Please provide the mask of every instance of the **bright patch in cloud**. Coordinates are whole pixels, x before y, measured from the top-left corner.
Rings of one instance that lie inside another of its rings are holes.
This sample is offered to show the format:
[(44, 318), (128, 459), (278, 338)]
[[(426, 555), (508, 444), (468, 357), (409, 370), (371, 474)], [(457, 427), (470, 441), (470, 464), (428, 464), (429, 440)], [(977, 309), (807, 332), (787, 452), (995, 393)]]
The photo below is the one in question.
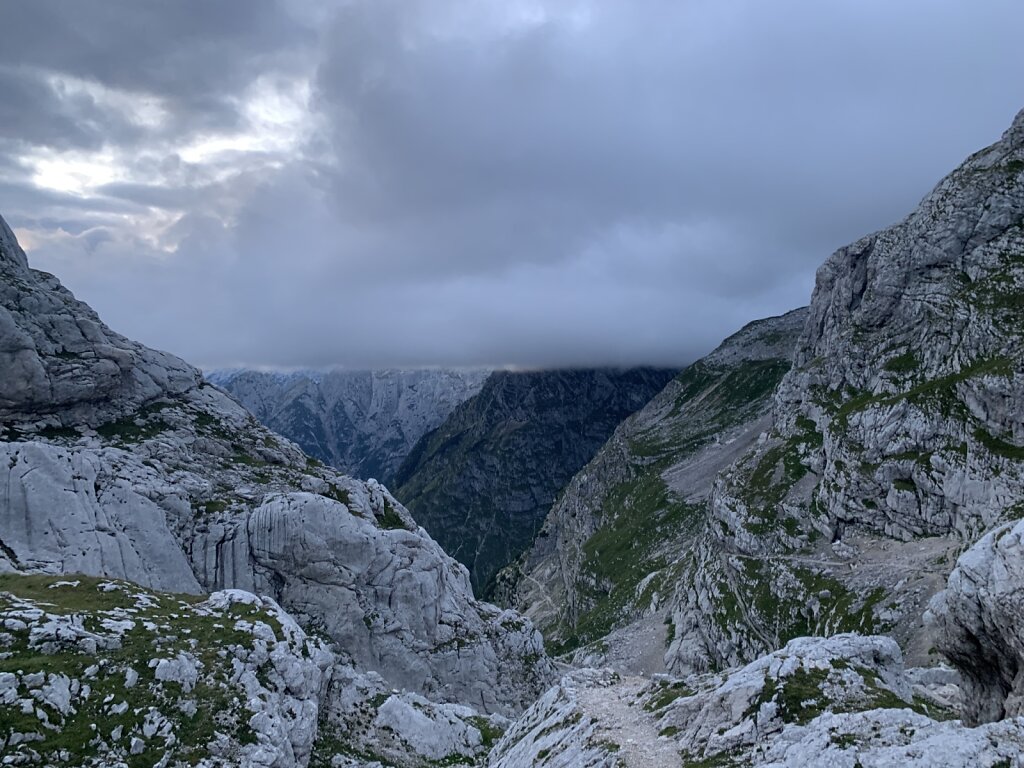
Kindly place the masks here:
[(94, 153), (85, 153), (74, 151), (59, 153), (48, 151), (39, 155), (29, 155), (21, 158), (24, 163), (33, 168), (31, 179), (34, 184), (40, 188), (84, 197), (89, 195), (102, 185), (125, 179), (123, 167), (118, 161), (117, 154), (109, 149)]

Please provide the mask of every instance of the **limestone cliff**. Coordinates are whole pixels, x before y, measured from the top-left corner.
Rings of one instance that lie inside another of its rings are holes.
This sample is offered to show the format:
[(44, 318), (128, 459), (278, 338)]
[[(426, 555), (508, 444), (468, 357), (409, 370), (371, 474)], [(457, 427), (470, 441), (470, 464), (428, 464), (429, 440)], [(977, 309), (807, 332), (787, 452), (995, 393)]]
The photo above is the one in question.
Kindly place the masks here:
[(757, 446), (717, 479), (711, 502), (711, 519), (672, 611), (678, 641), (670, 651), (670, 664), (679, 669), (742, 661), (796, 636), (848, 630), (883, 631), (897, 638), (914, 664), (935, 657), (921, 618), (930, 596), (940, 588), (957, 552), (999, 521), (1021, 515), (1024, 484), (1024, 350), (1020, 343), (1024, 306), (1024, 112), (997, 143), (973, 155), (941, 182), (904, 221), (837, 251), (821, 268), (794, 363), (776, 394), (773, 423)]

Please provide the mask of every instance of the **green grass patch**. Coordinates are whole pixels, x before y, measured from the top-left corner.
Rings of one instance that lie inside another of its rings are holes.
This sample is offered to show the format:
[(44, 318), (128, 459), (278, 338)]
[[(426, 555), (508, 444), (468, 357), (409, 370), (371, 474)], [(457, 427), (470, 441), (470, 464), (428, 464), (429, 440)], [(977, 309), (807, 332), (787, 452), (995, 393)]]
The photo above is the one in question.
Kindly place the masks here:
[(383, 513), (376, 517), (378, 522), (383, 529), (402, 529), (406, 528), (405, 522), (391, 503), (389, 499), (385, 496), (383, 507)]
[(1013, 362), (1007, 357), (996, 357), (974, 362), (956, 373), (919, 383), (902, 393), (890, 395), (865, 392), (854, 394), (843, 400), (835, 414), (834, 422), (838, 431), (845, 431), (848, 427), (849, 418), (852, 414), (870, 407), (886, 407), (906, 401), (925, 407), (931, 405), (940, 407), (941, 412), (948, 415), (955, 409), (962, 406), (957, 395), (957, 385), (975, 377), (986, 376), (1011, 376), (1013, 372)]
[(917, 370), (920, 366), (920, 362), (916, 355), (910, 350), (900, 355), (892, 358), (883, 365), (883, 369), (890, 372), (904, 374), (911, 373)]
[(992, 435), (984, 429), (980, 427), (974, 431), (974, 438), (992, 453), (998, 456), (1016, 461), (1024, 461), (1024, 447), (1009, 443)]

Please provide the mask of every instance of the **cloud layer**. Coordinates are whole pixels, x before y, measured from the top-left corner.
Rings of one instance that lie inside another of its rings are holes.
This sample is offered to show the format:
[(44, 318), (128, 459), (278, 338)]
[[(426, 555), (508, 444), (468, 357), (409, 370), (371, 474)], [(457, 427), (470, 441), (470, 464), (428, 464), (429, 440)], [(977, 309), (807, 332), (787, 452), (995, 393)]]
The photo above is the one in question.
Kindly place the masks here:
[(629, 3), (574, 0), (358, 0), (353, 2), (192, 0), (175, 3), (36, 0), (6, 8), (0, 60), (0, 210), (20, 235), (34, 265), (54, 272), (120, 331), (204, 365), (318, 366), (677, 364), (693, 359), (748, 320), (806, 303), (817, 265), (837, 246), (898, 219), (966, 154), (995, 139), (1024, 103), (1024, 51), (1018, 40), (1024, 9), (1017, 0), (984, 3), (779, 0), (639, 0)]

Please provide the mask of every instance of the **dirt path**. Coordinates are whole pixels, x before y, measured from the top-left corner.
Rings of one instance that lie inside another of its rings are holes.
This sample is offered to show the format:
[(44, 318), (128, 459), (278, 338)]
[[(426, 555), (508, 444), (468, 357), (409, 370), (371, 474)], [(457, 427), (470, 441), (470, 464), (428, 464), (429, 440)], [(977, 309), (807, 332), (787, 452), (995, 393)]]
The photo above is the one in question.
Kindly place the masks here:
[(638, 693), (649, 683), (644, 677), (622, 677), (619, 683), (605, 687), (589, 687), (579, 692), (579, 700), (584, 710), (599, 721), (598, 738), (620, 745), (616, 755), (627, 768), (680, 768), (682, 764), (678, 746), (669, 739), (659, 737), (656, 723), (651, 715), (636, 700)]

